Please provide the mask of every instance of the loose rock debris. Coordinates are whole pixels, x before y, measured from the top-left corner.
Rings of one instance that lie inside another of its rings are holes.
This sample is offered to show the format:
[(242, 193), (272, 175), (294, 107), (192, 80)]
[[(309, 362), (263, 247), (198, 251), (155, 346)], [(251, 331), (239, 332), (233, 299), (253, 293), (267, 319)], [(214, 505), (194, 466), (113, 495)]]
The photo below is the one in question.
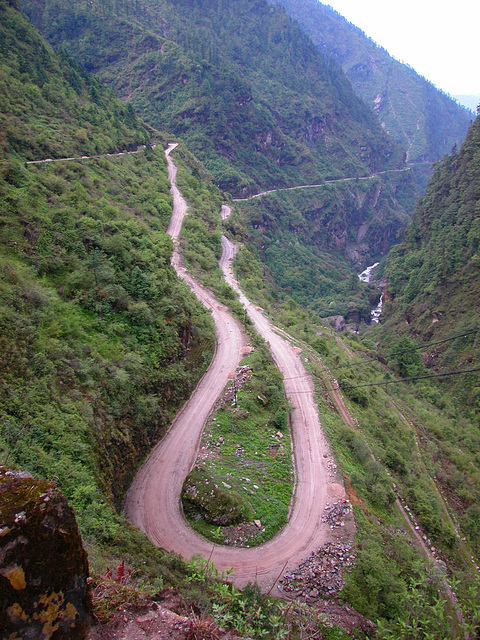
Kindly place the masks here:
[(322, 518), (322, 522), (327, 523), (333, 529), (337, 527), (344, 527), (345, 523), (344, 518), (350, 513), (352, 509), (350, 501), (346, 499), (342, 499), (338, 501), (331, 504), (331, 505), (327, 503), (325, 507), (325, 514)]
[(265, 531), (264, 527), (259, 528), (255, 523), (251, 522), (249, 523), (245, 523), (235, 526), (224, 527), (221, 533), (225, 536), (224, 540), (224, 544), (230, 546), (245, 547), (249, 547), (253, 539), (260, 535)]
[(231, 404), (234, 402), (235, 394), (241, 390), (244, 384), (252, 379), (252, 370), (250, 366), (246, 365), (241, 367), (237, 368), (234, 381), (230, 384), (221, 398), (216, 403), (209, 419), (210, 424), (214, 421), (217, 410), (225, 404)]
[(343, 589), (345, 582), (343, 576), (345, 569), (355, 566), (356, 553), (351, 545), (338, 542), (334, 543), (329, 542), (313, 553), (294, 571), (284, 575), (279, 585), (280, 590), (293, 596), (308, 601), (312, 601), (327, 596), (335, 595)]

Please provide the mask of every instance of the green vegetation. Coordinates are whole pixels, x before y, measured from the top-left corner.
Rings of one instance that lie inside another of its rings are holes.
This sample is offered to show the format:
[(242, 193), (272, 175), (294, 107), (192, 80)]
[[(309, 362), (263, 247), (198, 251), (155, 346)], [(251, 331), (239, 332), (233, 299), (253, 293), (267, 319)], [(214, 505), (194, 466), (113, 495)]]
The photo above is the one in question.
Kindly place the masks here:
[[(35, 3), (26, 0), (24, 6), (29, 16), (55, 47), (63, 47), (83, 66), (98, 75), (153, 126), (165, 128), (179, 135), (210, 171), (216, 186), (235, 195), (243, 196), (273, 187), (322, 183), (326, 178), (361, 177), (402, 166), (402, 152), (381, 129), (375, 115), (356, 97), (339, 66), (322, 55), (283, 10), (260, 0), (253, 3), (243, 0), (232, 3), (209, 0), (182, 2), (174, 0), (117, 1), (114, 7), (100, 1), (68, 3), (63, 0), (51, 0)], [(323, 316), (343, 314), (352, 323), (368, 318), (370, 301), (379, 294), (358, 283), (351, 266), (359, 270), (379, 259), (397, 240), (398, 231), (404, 227), (413, 208), (415, 188), (413, 171), (380, 175), (377, 179), (330, 185), (325, 189), (268, 196), (245, 205), (242, 227), (247, 229), (248, 248), (257, 247), (259, 257), (276, 281), (278, 295), (287, 295)], [(213, 275), (220, 252), (220, 239), (215, 219), (220, 207), (219, 192), (202, 186), (202, 170), (191, 166), (189, 179), (178, 178), (196, 214), (187, 220), (183, 236), (192, 240), (192, 247), (183, 249), (188, 265), (196, 264)], [(220, 284), (214, 291), (221, 297)]]
[[(440, 395), (433, 384), (427, 381), (415, 384), (345, 389), (344, 397), (355, 420), (354, 426), (343, 425), (328, 409), (323, 399), (319, 398), (320, 408), (324, 407), (327, 428), (352, 494), (358, 531), (357, 540), (359, 553), (356, 566), (343, 594), (354, 607), (370, 616), (386, 620), (386, 627), (400, 628), (400, 621), (416, 614), (410, 610), (410, 600), (413, 596), (411, 577), (422, 586), (423, 599), (416, 601), (417, 613), (423, 620), (424, 631), (429, 625), (442, 624), (442, 633), (435, 637), (451, 637), (452, 612), (440, 617), (434, 614), (439, 585), (443, 600), (448, 600), (442, 589), (438, 570), (425, 569), (424, 560), (408, 543), (410, 533), (395, 504), (396, 494), (404, 499), (419, 526), (446, 565), (448, 578), (460, 581), (457, 593), (468, 610), (466, 621), (476, 614), (468, 593), (470, 588), (476, 588), (475, 563), (469, 557), (479, 552), (475, 536), (471, 534), (459, 500), (466, 485), (470, 489), (478, 484), (479, 465), (473, 452), (478, 450), (478, 428), (436, 406), (434, 399)], [(324, 335), (328, 345), (327, 359), (334, 374), (340, 377), (341, 386), (392, 378), (392, 373), (379, 363), (360, 362), (374, 353), (349, 340), (349, 355)], [(467, 453), (463, 447), (466, 438), (475, 438), (471, 453)], [(469, 496), (477, 504), (480, 496)], [(459, 449), (453, 445), (453, 440), (459, 444)], [(466, 536), (466, 543), (458, 537)]]
[[(209, 315), (177, 278), (170, 264), (172, 245), (165, 229), (171, 214), (171, 201), (163, 151), (148, 148), (122, 157), (28, 165), (18, 161), (21, 149), (25, 159), (43, 151), (29, 135), (29, 113), (35, 121), (37, 112), (33, 103), (22, 112), (22, 122), (6, 107), (17, 104), (15, 96), (20, 80), (27, 89), (36, 78), (36, 59), (49, 61), (48, 74), (43, 86), (56, 86), (56, 94), (44, 93), (40, 107), (51, 114), (43, 123), (43, 134), (61, 157), (103, 150), (80, 145), (71, 136), (83, 116), (75, 110), (80, 108), (90, 115), (91, 140), (101, 139), (110, 122), (110, 106), (121, 115), (126, 109), (100, 86), (99, 93), (105, 100), (95, 103), (88, 94), (95, 81), (78, 75), (79, 105), (71, 100), (69, 85), (63, 81), (67, 63), (58, 59), (17, 10), (0, 3), (1, 29), (8, 41), (9, 82), (2, 94), (2, 122), (19, 122), (13, 150), (0, 162), (0, 301), (0, 380), (0, 461), (17, 464), (40, 478), (54, 478), (75, 510), (95, 570), (105, 564), (105, 557), (122, 555), (141, 567), (146, 547), (153, 556), (139, 573), (153, 575), (156, 562), (170, 581), (178, 580), (168, 568), (175, 561), (155, 551), (117, 513), (136, 468), (166, 427), (207, 366), (213, 350), (213, 328)], [(132, 125), (117, 126), (114, 150), (150, 139), (146, 130), (134, 116)]]
[[(221, 405), (210, 418), (202, 438), (201, 451), (194, 470), (185, 481), (183, 499), (185, 511), (192, 525), (203, 534), (217, 542), (236, 540), (236, 546), (258, 544), (270, 538), (286, 523), (292, 494), (293, 484), (290, 437), (288, 427), (288, 408), (284, 394), (281, 375), (273, 364), (267, 346), (260, 337), (251, 338), (255, 349), (242, 363), (245, 380), (237, 394), (237, 402), (231, 385)], [(238, 533), (221, 527), (259, 519), (261, 527), (252, 526)], [(215, 491), (214, 495), (205, 490), (206, 486)], [(236, 505), (233, 509), (229, 498), (234, 500)], [(211, 512), (219, 513), (213, 519)], [(243, 538), (239, 543), (235, 536)], [(226, 501), (226, 507), (220, 507)], [(198, 513), (202, 518), (196, 519)]]
[(198, 513), (206, 523), (223, 526), (245, 522), (252, 519), (253, 513), (247, 502), (243, 500), (238, 492), (218, 486), (213, 477), (209, 475), (201, 468), (196, 468), (190, 473), (185, 482), (182, 495), (182, 500), (186, 515), (192, 518)]
[(221, 219), (220, 212), (223, 200), (221, 193), (214, 183), (211, 175), (199, 161), (181, 145), (175, 150), (173, 159), (178, 168), (177, 179), (178, 186), (189, 207), (189, 211), (183, 222), (180, 239), (180, 245), (183, 259), (186, 265), (195, 277), (212, 290), (219, 298), (226, 297), (233, 300), (233, 293), (225, 283), (219, 264), (221, 253)]
[[(410, 67), (392, 58), (385, 49), (378, 46), (358, 28), (351, 24), (332, 8), (314, 0), (272, 0), (276, 4), (284, 6), (289, 15), (296, 19), (303, 29), (323, 53), (332, 57), (342, 66), (356, 93), (375, 110), (386, 129), (407, 152), (407, 162), (416, 163), (438, 160), (455, 145), (462, 142), (472, 117), (471, 113), (418, 74)], [(429, 172), (418, 166), (418, 176), (425, 186)]]
[[(372, 382), (392, 381), (402, 372), (418, 373), (424, 367), (411, 339), (403, 338), (378, 353), (371, 339), (362, 344), (356, 335), (343, 339), (321, 326), (312, 314), (292, 303), (280, 303), (265, 286), (256, 290), (250, 279), (245, 279), (251, 284), (249, 294), (257, 303), (264, 304), (277, 323), (312, 348), (304, 352), (317, 384), (320, 415), (344, 477), (355, 512), (358, 558), (341, 597), (370, 619), (382, 621), (385, 637), (396, 637), (386, 630), (419, 624), (426, 630), (441, 625), (443, 637), (453, 637), (452, 627), (456, 628), (455, 613), (447, 603), (441, 617), (434, 618), (438, 597), (447, 600), (438, 571), (430, 569), (422, 553), (413, 543), (412, 532), (396, 504), (397, 495), (402, 498), (412, 514), (412, 527), (416, 522), (447, 568), (446, 574), (454, 584), (468, 624), (478, 625), (474, 605), (478, 592), (478, 581), (472, 556), (479, 553), (477, 533), (474, 520), (480, 497), (475, 489), (479, 486), (478, 425), (445, 404), (440, 390), (433, 380), (395, 385), (366, 387), (356, 386)], [(353, 421), (345, 424), (333, 407), (327, 389), (331, 387), (318, 360), (320, 356), (338, 380)]]
[(352, 267), (352, 263), (360, 270), (363, 266), (381, 258), (385, 249), (395, 243), (399, 230), (408, 221), (408, 211), (413, 205), (413, 186), (411, 173), (407, 171), (363, 181), (329, 184), (321, 188), (269, 194), (246, 202), (235, 202), (235, 214), (227, 223), (227, 228), (237, 240), (245, 244), (255, 263), (248, 264), (247, 251), (242, 250), (238, 262), (238, 273), (245, 283), (246, 291), (265, 285), (252, 281), (259, 279), (258, 261), (267, 267), (275, 294), (279, 299), (288, 297), (321, 316), (343, 315), (350, 322), (369, 321), (372, 303), (379, 299), (379, 290), (360, 281)]
[[(391, 342), (393, 330), (414, 337), (420, 344), (438, 343), (422, 349), (426, 366), (439, 373), (472, 368), (478, 364), (480, 337), (478, 320), (480, 268), (480, 119), (476, 118), (461, 149), (438, 164), (425, 195), (418, 203), (402, 243), (390, 254), (386, 271), (388, 279), (388, 300), (385, 306), (382, 334), (385, 341)], [(479, 373), (446, 380), (442, 387), (443, 402), (462, 413), (469, 410), (468, 418), (474, 421), (479, 399)]]
[(153, 440), (157, 440), (205, 367), (213, 348), (213, 333), (208, 315), (176, 279), (169, 263), (172, 243), (162, 230), (166, 222), (160, 216), (170, 211), (168, 188), (161, 150), (150, 160), (138, 156), (56, 164), (32, 165), (27, 169), (11, 162), (3, 167), (6, 174), (0, 193), (2, 201), (2, 352), (9, 355), (2, 362), (3, 391), (1, 409), (5, 429), (3, 447), (15, 451), (14, 460), (42, 478), (54, 474), (78, 513), (83, 534), (98, 535), (105, 526), (109, 537), (111, 515), (106, 505), (99, 504), (95, 478), (105, 499), (119, 506), (133, 472)]
[(59, 157), (89, 155), (134, 148), (149, 142), (150, 136), (141, 124), (131, 106), (125, 106), (95, 79), (87, 74), (63, 51), (57, 57), (51, 49), (31, 27), (27, 19), (4, 2), (0, 2), (0, 158), (13, 154), (20, 158), (34, 160)]
[(216, 0), (149, 0), (116, 2), (114, 6), (98, 0), (70, 3), (63, 0), (46, 0), (36, 3), (26, 0), (23, 4), (29, 17), (55, 47), (63, 47), (81, 64), (111, 87), (153, 126), (171, 131), (185, 140), (189, 149), (203, 161), (221, 187), (235, 194), (248, 193), (264, 188), (312, 182), (324, 176), (365, 175), (379, 169), (398, 167), (402, 162), (402, 153), (383, 131), (374, 115), (356, 96), (339, 66), (322, 55), (285, 12), (262, 0), (227, 2)]
[[(166, 137), (143, 126), (135, 115), (61, 53), (55, 56), (15, 8), (0, 1), (2, 62), (1, 70), (0, 253), (0, 460), (16, 463), (42, 478), (54, 478), (74, 506), (97, 579), (124, 561), (133, 568), (133, 588), (152, 594), (172, 585), (195, 611), (252, 637), (341, 637), (337, 630), (324, 629), (318, 613), (269, 601), (253, 586), (239, 593), (205, 561), (189, 563), (155, 548), (117, 513), (134, 471), (207, 366), (213, 349), (213, 329), (209, 315), (176, 277), (170, 263), (172, 244), (165, 231), (172, 208), (162, 149), (149, 144)], [(320, 325), (319, 315), (363, 315), (376, 288), (361, 285), (346, 264), (379, 256), (389, 247), (408, 209), (413, 187), (406, 174), (330, 187), (319, 193), (284, 193), (243, 205), (226, 226), (242, 244), (237, 266), (245, 291), (294, 335), (311, 347), (304, 352), (316, 380), (320, 415), (342, 471), (357, 520), (357, 562), (339, 598), (381, 624), (380, 637), (453, 637), (456, 625), (451, 604), (443, 605), (445, 576), (452, 582), (469, 625), (478, 625), (478, 580), (472, 560), (480, 554), (478, 376), (472, 375), (447, 386), (432, 380), (383, 386), (358, 386), (415, 375), (433, 364), (440, 371), (474, 365), (477, 352), (478, 120), (461, 150), (441, 163), (400, 248), (395, 250), (387, 270), (390, 298), (385, 325), (360, 337), (341, 338)], [(210, 2), (145, 2), (134, 4), (42, 3), (29, 6), (36, 23), (45, 23), (55, 44), (66, 44), (88, 67), (102, 61), (101, 76), (153, 116), (150, 122), (176, 123), (194, 149), (202, 149), (215, 182), (238, 192), (352, 172), (360, 176), (398, 163), (398, 154), (353, 95), (336, 65), (326, 63), (283, 13), (265, 4)], [(238, 394), (237, 406), (220, 406), (203, 439), (204, 451), (212, 452), (194, 472), (218, 487), (223, 513), (233, 510), (233, 520), (258, 518), (265, 530), (247, 544), (272, 536), (285, 522), (291, 495), (291, 467), (286, 405), (279, 376), (260, 340), (254, 340), (256, 349), (245, 362), (254, 372)], [(189, 268), (243, 319), (241, 307), (219, 274), (221, 194), (199, 162), (179, 147), (179, 184), (191, 207), (180, 243)], [(396, 499), (402, 499), (439, 560), (433, 568), (428, 567)], [(339, 382), (351, 419), (341, 420), (326, 390), (331, 386), (317, 357), (321, 357)], [(43, 157), (81, 156), (144, 146), (137, 154), (32, 165), (24, 161)], [(226, 536), (219, 513), (199, 522), (195, 525), (217, 541)], [(414, 345), (444, 339), (435, 349), (413, 349)], [(298, 74), (296, 64), (303, 63), (308, 74)], [(358, 225), (347, 212), (353, 203)]]

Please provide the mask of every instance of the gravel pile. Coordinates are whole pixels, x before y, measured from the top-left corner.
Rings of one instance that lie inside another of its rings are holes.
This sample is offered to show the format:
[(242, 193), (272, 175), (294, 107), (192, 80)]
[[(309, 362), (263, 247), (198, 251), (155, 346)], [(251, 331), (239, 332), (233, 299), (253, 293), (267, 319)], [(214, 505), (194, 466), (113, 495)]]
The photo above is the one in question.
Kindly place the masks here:
[(296, 597), (311, 601), (322, 597), (335, 595), (342, 590), (345, 584), (343, 577), (345, 569), (354, 566), (356, 554), (351, 544), (335, 543), (327, 543), (316, 552), (310, 555), (295, 571), (285, 574), (279, 585), (279, 589)]
[(328, 503), (325, 507), (325, 513), (321, 521), (327, 523), (333, 529), (337, 527), (344, 527), (345, 525), (344, 519), (352, 511), (351, 503), (346, 499), (342, 499), (330, 505)]

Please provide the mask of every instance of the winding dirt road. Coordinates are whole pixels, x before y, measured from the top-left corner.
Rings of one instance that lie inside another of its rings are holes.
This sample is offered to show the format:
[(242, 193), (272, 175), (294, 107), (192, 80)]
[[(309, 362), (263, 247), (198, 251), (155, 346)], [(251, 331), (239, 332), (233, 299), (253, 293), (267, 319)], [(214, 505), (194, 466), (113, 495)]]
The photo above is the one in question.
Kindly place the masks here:
[[(55, 158), (48, 158), (40, 160), (35, 160), (25, 161), (25, 164), (40, 164), (61, 162), (70, 161), (80, 161), (93, 159), (97, 159), (107, 157), (115, 157), (127, 155), (135, 154), (139, 153), (146, 148), (145, 145), (140, 145), (137, 149), (129, 151), (115, 152), (95, 155), (85, 156), (87, 155), (73, 157)], [(156, 148), (156, 144), (152, 144), (152, 149)]]
[[(292, 569), (333, 536), (330, 528), (321, 521), (326, 501), (344, 495), (343, 486), (332, 482), (326, 466), (331, 453), (322, 431), (313, 395), (313, 386), (300, 357), (300, 350), (278, 335), (260, 310), (243, 295), (233, 277), (231, 262), (237, 248), (226, 238), (222, 238), (223, 251), (221, 265), (228, 283), (235, 288), (257, 330), (269, 343), (275, 362), (286, 378), (285, 388), (294, 408), (291, 419), (295, 458), (296, 487), (289, 522), (274, 539), (257, 548), (233, 548), (213, 544), (195, 533), (189, 526), (182, 513), (180, 499), (183, 481), (194, 464), (201, 435), (206, 419), (216, 400), (233, 374), (247, 346), (246, 338), (239, 324), (211, 293), (200, 286), (184, 268), (176, 248), (172, 261), (177, 272), (188, 284), (206, 307), (211, 309), (216, 326), (218, 341), (214, 359), (189, 400), (176, 417), (167, 435), (155, 448), (137, 475), (127, 495), (124, 511), (131, 522), (143, 530), (156, 545), (176, 552), (187, 558), (198, 553), (211, 560), (220, 571), (233, 568), (230, 578), (239, 588), (255, 580), (264, 591), (272, 588), (285, 564)], [(166, 151), (174, 201), (174, 212), (168, 231), (176, 241), (187, 206), (175, 185), (176, 169), (169, 155), (176, 145), (170, 145)], [(224, 207), (221, 217), (227, 217), (229, 213)]]
[(331, 179), (326, 180), (322, 183), (317, 184), (301, 185), (289, 187), (277, 188), (255, 194), (246, 198), (238, 198), (232, 200), (235, 202), (245, 202), (266, 195), (273, 193), (306, 189), (319, 188), (325, 187), (326, 185), (346, 182), (371, 180), (378, 176), (391, 173), (401, 173), (412, 170), (410, 166), (399, 169), (394, 169), (381, 171), (367, 176), (359, 177), (350, 177)]

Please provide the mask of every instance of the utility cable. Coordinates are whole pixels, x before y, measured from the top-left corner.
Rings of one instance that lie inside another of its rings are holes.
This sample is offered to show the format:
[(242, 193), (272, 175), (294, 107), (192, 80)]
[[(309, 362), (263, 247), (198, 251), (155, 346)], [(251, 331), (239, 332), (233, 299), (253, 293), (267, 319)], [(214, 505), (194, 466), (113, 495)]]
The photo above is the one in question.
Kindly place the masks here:
[[(377, 355), (377, 356), (356, 361), (352, 363), (341, 365), (334, 367), (328, 367), (329, 371), (335, 371), (342, 368), (346, 368), (372, 361), (378, 361), (379, 357), (388, 357), (399, 354), (422, 349), (447, 342), (466, 337), (472, 334), (478, 333), (480, 329), (477, 329), (460, 334), (451, 338), (446, 339), (406, 349), (393, 352), (387, 356), (383, 356)], [(285, 380), (290, 380), (308, 377), (309, 373), (305, 375), (286, 377), (282, 378)]]
[(480, 371), (480, 367), (467, 370), (462, 370), (453, 372), (434, 374), (429, 374), (400, 379), (398, 380), (387, 380), (380, 382), (368, 383), (364, 383), (357, 385), (341, 385), (341, 389), (349, 389), (362, 387), (375, 386), (381, 386), (389, 384), (396, 384), (409, 381), (421, 379), (431, 378), (435, 378), (465, 374)]
[(425, 349), (429, 347), (441, 344), (461, 338), (464, 338), (472, 334), (478, 333), (480, 329), (474, 329), (476, 330), (469, 331), (450, 338), (425, 344), (393, 352), (392, 352), (386, 356), (382, 356), (378, 353), (377, 356), (356, 361), (352, 363), (345, 364), (334, 367), (330, 367), (330, 371), (334, 371), (338, 369), (351, 367), (360, 364), (372, 361), (377, 360), (381, 357), (387, 358), (396, 355), (413, 351)]
[[(389, 384), (397, 384), (419, 379), (444, 377), (470, 373), (480, 371), (480, 367), (476, 368), (446, 373), (424, 375), (392, 380), (385, 380), (380, 382), (364, 383), (357, 385), (340, 385), (339, 389), (348, 389), (371, 386), (383, 386)], [(288, 394), (298, 394), (313, 393), (313, 391), (289, 391)]]

